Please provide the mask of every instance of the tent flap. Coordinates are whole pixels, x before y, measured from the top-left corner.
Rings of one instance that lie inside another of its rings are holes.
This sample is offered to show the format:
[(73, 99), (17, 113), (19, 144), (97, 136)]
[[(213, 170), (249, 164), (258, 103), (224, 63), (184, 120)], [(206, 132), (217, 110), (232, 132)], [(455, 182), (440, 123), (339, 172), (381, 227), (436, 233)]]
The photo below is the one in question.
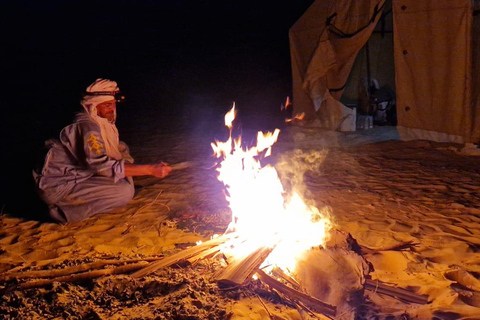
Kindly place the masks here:
[[(399, 127), (409, 128), (411, 132), (416, 132), (416, 137), (440, 141), (449, 136), (454, 137), (453, 141), (449, 137), (447, 141), (458, 142), (458, 137), (463, 137), (464, 142), (469, 140), (472, 129), (471, 90), (471, 36), (472, 4), (470, 0), (403, 0), (393, 2), (394, 35), (395, 75), (397, 102), (397, 115)], [(441, 135), (431, 136), (436, 132)]]
[[(338, 129), (345, 116), (345, 107), (339, 101), (356, 57), (359, 51), (366, 43), (380, 17), (385, 0), (316, 0), (303, 16), (290, 28), (290, 48), (292, 61), (293, 98), (294, 114), (305, 113), (305, 120), (312, 120), (322, 116), (321, 122), (326, 128), (334, 130)], [(335, 103), (332, 98), (337, 100)]]

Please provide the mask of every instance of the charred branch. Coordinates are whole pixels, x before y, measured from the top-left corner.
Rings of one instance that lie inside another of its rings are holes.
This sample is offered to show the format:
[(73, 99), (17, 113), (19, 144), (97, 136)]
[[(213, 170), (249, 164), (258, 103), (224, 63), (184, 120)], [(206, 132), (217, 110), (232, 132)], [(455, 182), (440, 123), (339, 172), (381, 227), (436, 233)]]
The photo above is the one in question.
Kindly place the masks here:
[(257, 270), (256, 274), (259, 278), (262, 281), (266, 284), (271, 288), (280, 292), (288, 297), (293, 300), (299, 301), (300, 302), (309, 308), (325, 315), (329, 317), (334, 317), (336, 314), (336, 307), (327, 304), (311, 296), (291, 288), (280, 282), (274, 279), (261, 270)]

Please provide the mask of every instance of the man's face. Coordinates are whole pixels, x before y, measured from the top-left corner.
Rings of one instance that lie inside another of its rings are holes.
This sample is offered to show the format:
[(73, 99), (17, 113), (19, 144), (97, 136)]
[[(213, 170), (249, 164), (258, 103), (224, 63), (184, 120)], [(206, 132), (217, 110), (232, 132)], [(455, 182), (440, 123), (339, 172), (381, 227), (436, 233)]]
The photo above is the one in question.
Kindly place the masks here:
[(114, 100), (110, 100), (112, 101), (108, 101), (98, 104), (96, 107), (98, 116), (106, 119), (110, 121), (113, 121), (114, 119), (116, 107), (116, 101)]

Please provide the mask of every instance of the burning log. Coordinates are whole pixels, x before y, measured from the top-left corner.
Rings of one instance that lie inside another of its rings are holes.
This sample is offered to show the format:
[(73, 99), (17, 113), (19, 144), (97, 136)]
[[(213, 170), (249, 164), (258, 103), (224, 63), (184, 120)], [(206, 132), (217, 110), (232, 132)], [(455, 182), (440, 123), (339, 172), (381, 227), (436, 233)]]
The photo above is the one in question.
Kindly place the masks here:
[(216, 247), (217, 251), (220, 250), (219, 245), (227, 241), (230, 238), (226, 236), (219, 236), (221, 237), (214, 238), (196, 246), (191, 247), (166, 258), (149, 264), (149, 265), (142, 269), (130, 275), (135, 278), (140, 278), (152, 273), (162, 268), (170, 266), (181, 262), (200, 254), (206, 250)]
[(284, 272), (282, 269), (278, 268), (274, 268), (272, 271), (272, 275), (285, 281), (293, 288), (298, 291), (302, 291), (302, 289), (299, 283), (293, 278)]
[(199, 261), (213, 256), (220, 251), (220, 248), (217, 246), (215, 246), (200, 253), (190, 258), (186, 259), (187, 262), (192, 265), (196, 264)]
[(274, 279), (261, 270), (257, 270), (256, 274), (259, 278), (262, 281), (272, 288), (280, 292), (291, 299), (299, 301), (308, 307), (318, 312), (333, 318), (336, 314), (336, 307), (325, 303), (320, 300), (301, 292), (291, 288), (280, 282)]
[(238, 259), (219, 272), (215, 277), (215, 279), (220, 285), (231, 286), (241, 285), (254, 274), (259, 267), (268, 256), (273, 248), (261, 247), (251, 253), (243, 259)]

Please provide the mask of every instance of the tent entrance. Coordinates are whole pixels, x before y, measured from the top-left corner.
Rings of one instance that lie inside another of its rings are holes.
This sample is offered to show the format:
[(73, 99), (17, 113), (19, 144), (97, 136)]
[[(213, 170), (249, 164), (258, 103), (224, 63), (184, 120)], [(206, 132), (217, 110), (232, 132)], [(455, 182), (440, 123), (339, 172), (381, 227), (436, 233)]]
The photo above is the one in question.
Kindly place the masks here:
[[(385, 103), (391, 107), (396, 103), (397, 129), (403, 139), (425, 139), (463, 143), (480, 141), (480, 110), (479, 93), (471, 89), (479, 85), (479, 40), (472, 36), (480, 31), (478, 17), (474, 13), (479, 1), (463, 0), (401, 0), (316, 0), (292, 27), (289, 34), (292, 63), (293, 103), (293, 114), (304, 113), (306, 121), (318, 121), (323, 128), (342, 131), (339, 125), (344, 119), (346, 112), (345, 106), (357, 105), (358, 114), (372, 115), (372, 109), (383, 111)], [(379, 15), (372, 21), (376, 8), (383, 8), (383, 20)], [(395, 118), (386, 121), (395, 123)]]

